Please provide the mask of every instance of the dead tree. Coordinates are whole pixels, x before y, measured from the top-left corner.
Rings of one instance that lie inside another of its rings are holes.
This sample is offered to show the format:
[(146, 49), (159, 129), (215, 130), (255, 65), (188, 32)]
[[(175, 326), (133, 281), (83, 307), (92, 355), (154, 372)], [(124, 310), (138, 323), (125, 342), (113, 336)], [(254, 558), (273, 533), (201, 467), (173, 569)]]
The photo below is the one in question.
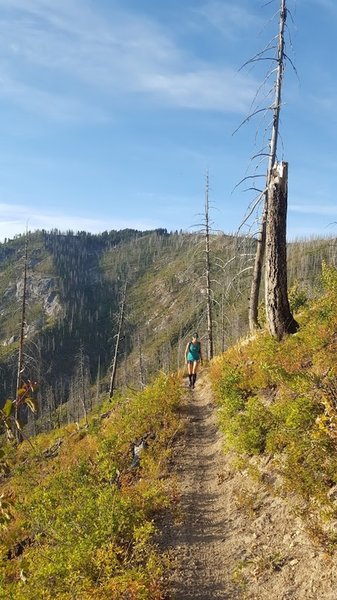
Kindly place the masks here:
[(26, 232), (24, 256), (24, 262), (23, 285), (21, 309), (20, 333), (19, 342), (18, 362), (17, 367), (16, 390), (15, 398), (14, 431), (16, 442), (20, 442), (22, 438), (20, 429), (19, 420), (20, 392), (22, 385), (22, 374), (24, 370), (24, 339), (26, 323), (26, 313), (27, 291), (27, 281), (28, 259), (28, 233)]
[(286, 230), (288, 174), (288, 162), (275, 163), (271, 173), (268, 191), (268, 216), (266, 230), (266, 260), (265, 283), (267, 325), (271, 334), (280, 341), (285, 333), (295, 333), (298, 328), (298, 324), (292, 316), (289, 303), (287, 289), (287, 261)]
[(266, 180), (266, 187), (264, 195), (264, 205), (260, 232), (257, 241), (257, 246), (254, 269), (250, 296), (249, 313), (249, 322), (251, 331), (259, 327), (258, 318), (258, 305), (266, 243), (266, 230), (268, 217), (268, 197), (273, 168), (276, 160), (281, 102), (281, 96), (285, 62), (285, 48), (284, 35), (287, 15), (286, 0), (281, 0), (280, 10), (279, 29), (277, 48), (277, 65), (275, 73), (275, 93), (274, 102), (272, 107), (273, 113), (273, 118), (271, 136), (269, 146), (269, 157)]
[(22, 376), (23, 368), (23, 353), (24, 337), (26, 322), (26, 312), (27, 290), (27, 279), (28, 257), (28, 236), (26, 236), (25, 244), (24, 259), (24, 268), (23, 283), (22, 300), (21, 313), (20, 330), (19, 347), (18, 362), (17, 373), (16, 394), (16, 398), (18, 397), (18, 393), (21, 387)]
[[(258, 307), (263, 265), (267, 247), (269, 249), (265, 273), (266, 314), (268, 327), (271, 333), (280, 339), (284, 332), (293, 330), (295, 321), (291, 315), (287, 295), (287, 276), (281, 278), (273, 273), (273, 269), (282, 264), (282, 270), (286, 271), (287, 267), (286, 254), (286, 222), (287, 200), (287, 181), (283, 181), (287, 176), (288, 168), (280, 167), (283, 174), (281, 178), (276, 175), (278, 171), (277, 162), (277, 151), (283, 80), (286, 57), (285, 48), (285, 31), (287, 16), (286, 0), (280, 0), (279, 21), (279, 28), (276, 47), (277, 53), (276, 58), (265, 57), (265, 50), (258, 54), (252, 61), (268, 59), (276, 62), (276, 68), (271, 70), (266, 79), (275, 72), (274, 101), (266, 110), (272, 110), (273, 116), (268, 156), (268, 164), (265, 189), (262, 195), (264, 203), (260, 232), (257, 241), (257, 246), (249, 304), (249, 323), (251, 332), (259, 327), (258, 316)], [(283, 287), (279, 290), (271, 291), (274, 285)], [(284, 299), (282, 303), (274, 302), (277, 297)], [(271, 46), (267, 45), (266, 52), (270, 50)], [(269, 302), (273, 302), (273, 306), (268, 306)], [(274, 234), (277, 239), (271, 239)], [(277, 257), (275, 253), (281, 253)], [(284, 231), (279, 230), (283, 227)]]
[(210, 251), (210, 232), (209, 209), (209, 175), (207, 172), (206, 176), (205, 197), (205, 269), (206, 291), (207, 313), (207, 342), (208, 358), (210, 361), (213, 357), (213, 330), (212, 305), (211, 275), (210, 274), (211, 270)]
[(99, 402), (100, 394), (101, 381), (101, 358), (99, 354), (98, 361), (97, 371), (96, 382), (96, 395), (95, 400), (96, 406)]
[(137, 337), (138, 354), (139, 374), (139, 384), (141, 389), (144, 389), (145, 385), (144, 364), (144, 360), (142, 348), (142, 342), (141, 337), (139, 331)]
[(88, 361), (88, 357), (84, 353), (83, 345), (81, 346), (79, 352), (77, 356), (77, 370), (74, 383), (75, 391), (75, 395), (81, 404), (86, 428), (88, 425), (88, 416), (87, 403), (88, 389), (90, 389), (90, 371)]
[(119, 347), (120, 343), (122, 329), (124, 321), (125, 313), (126, 296), (127, 288), (127, 282), (126, 280), (122, 294), (118, 319), (118, 324), (117, 333), (115, 337), (115, 343), (114, 354), (112, 364), (112, 369), (110, 382), (109, 393), (109, 398), (111, 399), (113, 395), (114, 391), (114, 387), (117, 367)]

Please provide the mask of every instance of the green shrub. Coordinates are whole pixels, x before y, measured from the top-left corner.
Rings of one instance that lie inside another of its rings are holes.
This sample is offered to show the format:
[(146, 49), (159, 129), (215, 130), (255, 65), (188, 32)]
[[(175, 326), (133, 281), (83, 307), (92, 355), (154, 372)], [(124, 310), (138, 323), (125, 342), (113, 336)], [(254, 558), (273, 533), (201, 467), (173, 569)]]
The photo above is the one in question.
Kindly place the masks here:
[[(299, 332), (293, 336), (287, 336), (279, 343), (265, 332), (259, 333), (247, 342), (230, 349), (221, 357), (216, 358), (211, 367), (213, 386), (219, 406), (220, 420), (227, 446), (236, 452), (239, 457), (265, 453), (273, 456), (279, 472), (284, 477), (284, 488), (296, 495), (307, 508), (307, 515), (315, 514), (324, 529), (329, 521), (336, 518), (337, 505), (329, 492), (337, 483), (337, 385), (336, 364), (337, 342), (337, 270), (323, 263), (324, 293), (305, 307), (299, 319), (301, 326)], [(305, 299), (295, 288), (294, 301), (297, 308), (303, 308)], [(335, 543), (330, 535), (329, 544)]]
[[(5, 597), (12, 600), (59, 599), (103, 600), (120, 599), (122, 594), (136, 600), (159, 600), (163, 597), (162, 584), (163, 565), (153, 540), (155, 531), (154, 516), (170, 503), (170, 493), (164, 476), (169, 442), (179, 426), (176, 411), (182, 392), (179, 379), (162, 375), (150, 387), (127, 398), (119, 397), (112, 406), (111, 417), (99, 421), (95, 415), (95, 426), (89, 426), (85, 436), (74, 428), (69, 437), (69, 428), (36, 438), (36, 447), (49, 447), (57, 436), (63, 439), (59, 455), (47, 462), (23, 443), (16, 456), (19, 468), (12, 465), (13, 476), (5, 492), (14, 500), (11, 520), (0, 544), (0, 587)], [(148, 448), (142, 455), (140, 467), (132, 468), (131, 444), (149, 432), (151, 436)], [(21, 543), (23, 548), (17, 555), (15, 550)]]
[(250, 455), (263, 453), (266, 445), (266, 438), (269, 430), (272, 425), (272, 416), (270, 412), (261, 402), (257, 397), (250, 397), (245, 404), (245, 409), (233, 416), (224, 422), (223, 426), (227, 442), (238, 452)]

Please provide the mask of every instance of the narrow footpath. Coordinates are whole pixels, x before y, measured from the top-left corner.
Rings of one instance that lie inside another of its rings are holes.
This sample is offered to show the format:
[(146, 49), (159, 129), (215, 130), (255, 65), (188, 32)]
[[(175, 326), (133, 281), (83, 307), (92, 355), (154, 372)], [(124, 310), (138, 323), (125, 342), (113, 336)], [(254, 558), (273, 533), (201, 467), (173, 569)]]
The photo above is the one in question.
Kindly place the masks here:
[(198, 381), (195, 390), (188, 390), (182, 409), (182, 415), (186, 420), (186, 430), (175, 451), (173, 469), (176, 474), (180, 498), (174, 524), (166, 522), (164, 535), (165, 545), (170, 554), (172, 565), (170, 584), (171, 597), (175, 600), (211, 600), (235, 598), (226, 594), (226, 585), (224, 580), (227, 558), (225, 539), (228, 528), (226, 507), (224, 503), (223, 484), (223, 474), (225, 467), (225, 456), (222, 449), (223, 440), (218, 430), (216, 422), (216, 413), (212, 400), (210, 385), (206, 377), (202, 376)]
[(282, 481), (269, 458), (253, 457), (238, 469), (233, 456), (223, 452), (223, 437), (217, 427), (217, 410), (214, 404), (207, 371), (199, 377), (195, 391), (187, 390), (181, 409), (181, 417), (185, 423), (185, 430), (174, 446), (170, 472), (172, 492), (176, 497), (175, 506), (162, 522), (160, 545), (169, 562), (167, 587), (169, 600), (337, 600), (337, 556), (330, 556), (323, 547), (312, 539), (292, 496), (284, 496)]

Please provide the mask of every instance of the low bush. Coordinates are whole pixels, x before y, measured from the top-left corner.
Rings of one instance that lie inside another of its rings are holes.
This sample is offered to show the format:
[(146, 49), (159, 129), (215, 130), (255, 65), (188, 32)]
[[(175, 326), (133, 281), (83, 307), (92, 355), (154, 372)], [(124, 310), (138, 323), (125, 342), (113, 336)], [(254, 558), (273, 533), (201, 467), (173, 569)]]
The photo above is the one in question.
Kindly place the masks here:
[[(12, 516), (4, 529), (1, 544), (0, 597), (16, 600), (54, 599), (109, 600), (113, 599), (160, 600), (163, 596), (161, 579), (163, 566), (154, 542), (155, 518), (170, 501), (170, 495), (164, 475), (169, 443), (179, 425), (176, 413), (181, 393), (181, 387), (175, 378), (162, 375), (145, 391), (120, 398), (108, 407), (112, 411), (108, 418), (100, 419), (97, 415), (87, 429), (76, 432), (75, 428), (59, 430), (56, 434), (63, 442), (56, 457), (46, 460), (41, 449), (53, 445), (55, 434), (35, 439), (35, 453), (24, 443), (11, 461), (12, 477), (3, 486), (2, 493), (11, 500)], [(139, 465), (132, 467), (132, 444), (146, 437), (149, 445), (142, 453)], [(21, 459), (25, 453), (24, 465)]]
[(323, 520), (335, 519), (337, 515), (337, 503), (332, 492), (337, 483), (337, 369), (336, 365), (337, 347), (337, 270), (323, 264), (323, 278), (324, 292), (321, 297), (305, 307), (304, 296), (295, 300), (302, 311), (299, 316), (300, 330), (296, 335), (286, 337), (279, 343), (265, 332), (258, 334), (249, 341), (238, 345), (213, 361), (211, 372), (215, 394), (219, 405), (221, 422), (227, 445), (241, 456), (266, 453), (273, 457), (284, 479), (285, 487), (294, 494)]

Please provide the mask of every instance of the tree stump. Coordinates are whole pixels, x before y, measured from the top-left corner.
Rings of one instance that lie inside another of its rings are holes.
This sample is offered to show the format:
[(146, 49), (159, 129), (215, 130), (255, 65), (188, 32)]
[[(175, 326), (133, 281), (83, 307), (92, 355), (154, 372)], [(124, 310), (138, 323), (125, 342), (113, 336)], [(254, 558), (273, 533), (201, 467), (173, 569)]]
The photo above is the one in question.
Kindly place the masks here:
[(285, 333), (295, 333), (299, 327), (291, 313), (288, 297), (287, 282), (287, 256), (286, 233), (287, 202), (288, 188), (288, 162), (279, 162), (273, 167), (268, 188), (266, 235), (266, 259), (265, 282), (266, 316), (268, 328), (271, 334), (280, 341)]

